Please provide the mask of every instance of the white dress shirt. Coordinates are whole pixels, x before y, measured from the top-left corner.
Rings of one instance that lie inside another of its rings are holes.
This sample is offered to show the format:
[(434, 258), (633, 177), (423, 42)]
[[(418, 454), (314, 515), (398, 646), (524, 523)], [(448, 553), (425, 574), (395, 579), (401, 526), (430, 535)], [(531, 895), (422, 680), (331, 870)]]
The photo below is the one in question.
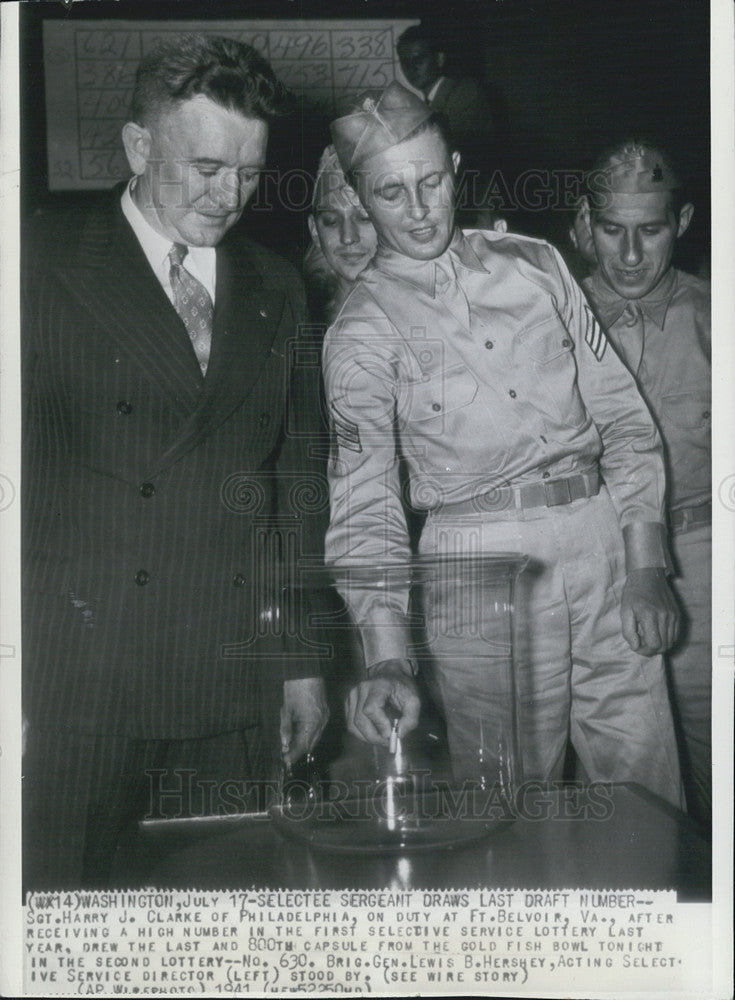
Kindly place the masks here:
[[(134, 182), (134, 177), (124, 190), (121, 199), (121, 207), (137, 238), (156, 277), (172, 304), (174, 300), (170, 280), (170, 263), (168, 258), (173, 242), (155, 230), (145, 218), (133, 199), (131, 193)], [(201, 282), (209, 294), (214, 305), (215, 299), (216, 273), (216, 252), (214, 247), (190, 247), (182, 264), (191, 275)]]

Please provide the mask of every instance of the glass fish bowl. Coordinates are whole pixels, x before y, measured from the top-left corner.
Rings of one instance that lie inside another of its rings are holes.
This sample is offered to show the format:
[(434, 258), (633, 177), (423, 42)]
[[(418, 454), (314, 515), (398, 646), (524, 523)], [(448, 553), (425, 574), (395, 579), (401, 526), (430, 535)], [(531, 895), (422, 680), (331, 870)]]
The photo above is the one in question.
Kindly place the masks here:
[(518, 579), (528, 559), (517, 553), (499, 553), (475, 558), (454, 557), (416, 558), (406, 563), (304, 570), (299, 586), (285, 589), (279, 602), (282, 626), (305, 655), (319, 656), (339, 714), (345, 694), (365, 678), (365, 662), (379, 649), (412, 663), (423, 708), (418, 727), (399, 737), (400, 706), (387, 701), (384, 712), (392, 722), (390, 739), (375, 745), (343, 732), (337, 751), (324, 763), (311, 756), (283, 778), (270, 818), (281, 833), (318, 850), (348, 853), (371, 853), (456, 847), (489, 834), (514, 820), (516, 793), (523, 779), (518, 712), (518, 664), (514, 599)]

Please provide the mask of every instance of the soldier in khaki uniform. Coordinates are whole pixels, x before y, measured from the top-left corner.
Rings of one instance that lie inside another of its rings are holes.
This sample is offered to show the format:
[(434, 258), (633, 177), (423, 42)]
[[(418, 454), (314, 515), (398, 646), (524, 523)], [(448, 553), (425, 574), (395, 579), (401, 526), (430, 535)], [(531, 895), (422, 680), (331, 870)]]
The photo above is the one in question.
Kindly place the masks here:
[(683, 196), (680, 182), (665, 153), (646, 142), (626, 141), (602, 157), (589, 179), (591, 189), (585, 209), (585, 223), (600, 265), (583, 286), (613, 345), (633, 375), (656, 420), (665, 445), (668, 491), (668, 513), (676, 575), (675, 586), (686, 614), (683, 634), (669, 655), (672, 687), (682, 739), (682, 767), (688, 810), (703, 825), (711, 824), (711, 368), (710, 285), (671, 266), (675, 243), (689, 226), (694, 207)]
[[(394, 83), (378, 99), (332, 124), (336, 150), (378, 232), (378, 252), (346, 301), (325, 342), (325, 383), (332, 427), (331, 522), (326, 541), (328, 561), (337, 566), (403, 560), (410, 556), (398, 472), (401, 457), (409, 469), (411, 503), (429, 512), (419, 545), (423, 554), (467, 552), (479, 542), (481, 552), (516, 550), (530, 554), (542, 565), (530, 597), (527, 685), (521, 697), (525, 775), (550, 779), (560, 775), (569, 733), (591, 780), (637, 781), (676, 805), (681, 805), (679, 769), (661, 655), (675, 637), (678, 616), (665, 577), (664, 476), (660, 437), (630, 375), (614, 353), (558, 254), (544, 242), (519, 236), (455, 231), (452, 199), (457, 161), (426, 105)], [(379, 601), (356, 590), (345, 595), (362, 635), (367, 676), (347, 697), (348, 726), (365, 740), (386, 743), (390, 732), (389, 708), (398, 712), (400, 735), (416, 724), (419, 706), (410, 657), (405, 603), (400, 592)], [(468, 664), (438, 663), (438, 685), (454, 761), (463, 759), (483, 697), (483, 678)]]

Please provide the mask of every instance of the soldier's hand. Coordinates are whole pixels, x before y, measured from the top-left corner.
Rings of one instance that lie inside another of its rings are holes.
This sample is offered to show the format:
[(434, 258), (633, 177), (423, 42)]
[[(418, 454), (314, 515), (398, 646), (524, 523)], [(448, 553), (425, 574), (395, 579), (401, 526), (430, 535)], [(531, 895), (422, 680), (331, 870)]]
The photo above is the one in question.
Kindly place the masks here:
[(633, 650), (647, 656), (665, 652), (676, 640), (679, 628), (679, 616), (676, 601), (667, 582), (664, 569), (659, 568), (646, 568), (629, 571), (622, 593), (621, 616), (624, 637)]
[(346, 700), (346, 717), (349, 731), (364, 741), (375, 744), (389, 745), (393, 719), (398, 718), (398, 736), (402, 738), (415, 728), (419, 721), (420, 701), (416, 685), (406, 666), (399, 660), (388, 660), (374, 667), (369, 678), (352, 688)]
[(284, 682), (283, 699), (280, 721), (280, 730), (283, 759), (287, 764), (292, 765), (313, 748), (324, 730), (329, 714), (323, 680), (319, 677), (290, 679)]

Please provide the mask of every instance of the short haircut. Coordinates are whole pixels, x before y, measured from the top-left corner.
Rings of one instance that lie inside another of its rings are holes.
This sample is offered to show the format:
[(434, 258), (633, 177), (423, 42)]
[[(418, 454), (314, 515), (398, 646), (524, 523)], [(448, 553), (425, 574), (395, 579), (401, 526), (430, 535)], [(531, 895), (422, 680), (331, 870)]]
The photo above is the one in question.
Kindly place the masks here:
[(201, 94), (226, 109), (236, 111), (245, 116), (269, 122), (290, 111), (291, 95), (276, 77), (268, 61), (250, 46), (226, 37), (190, 33), (180, 35), (170, 42), (162, 43), (143, 58), (138, 67), (131, 107), (131, 119), (140, 125), (149, 124), (162, 110)]
[(423, 25), (411, 25), (398, 38), (396, 44), (396, 50), (399, 52), (410, 44), (417, 42), (423, 42), (436, 53), (440, 51), (435, 32), (429, 28)]
[[(586, 177), (586, 193), (591, 212), (601, 211), (604, 206), (600, 203), (605, 197), (593, 180), (610, 167), (612, 159), (636, 155), (636, 151), (642, 148), (658, 157), (668, 172), (674, 174), (677, 179), (681, 179), (680, 170), (670, 154), (657, 139), (645, 136), (629, 135), (607, 148), (594, 162)], [(671, 207), (677, 219), (688, 198), (683, 184), (678, 187), (667, 190), (671, 197)]]

